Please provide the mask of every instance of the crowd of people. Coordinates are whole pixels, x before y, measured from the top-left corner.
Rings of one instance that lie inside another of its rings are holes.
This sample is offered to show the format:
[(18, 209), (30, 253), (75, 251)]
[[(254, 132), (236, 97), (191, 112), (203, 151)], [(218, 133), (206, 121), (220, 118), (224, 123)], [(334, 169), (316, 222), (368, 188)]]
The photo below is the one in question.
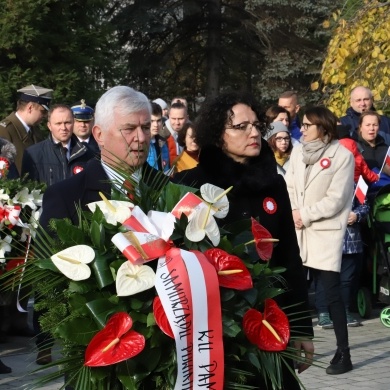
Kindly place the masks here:
[[(161, 97), (151, 101), (142, 93), (125, 86), (114, 87), (104, 93), (95, 106), (82, 99), (72, 105), (58, 104), (50, 106), (53, 90), (31, 85), (21, 89), (16, 111), (0, 122), (0, 136), (16, 147), (15, 174), (47, 184), (40, 223), (47, 230), (50, 218), (68, 218), (77, 224), (76, 203), (85, 208), (88, 203), (99, 200), (101, 191), (110, 200), (113, 187), (122, 192), (125, 183), (118, 184), (118, 168), (133, 167), (141, 173), (148, 171), (150, 176), (161, 175), (176, 183), (198, 187), (207, 182), (223, 188), (234, 187), (229, 194), (230, 209), (222, 224), (252, 217), (257, 218), (279, 241), (271, 261), (271, 266), (282, 266), (288, 292), (277, 299), (292, 312), (309, 313), (308, 289), (312, 282), (315, 292), (319, 326), (325, 329), (334, 328), (337, 349), (326, 371), (330, 376), (344, 373), (353, 369), (348, 338), (348, 326), (360, 326), (359, 321), (351, 315), (350, 308), (363, 260), (363, 241), (359, 229), (369, 211), (369, 204), (360, 204), (354, 196), (354, 189), (361, 175), (371, 185), (390, 173), (390, 168), (383, 163), (390, 144), (390, 119), (375, 112), (371, 90), (361, 85), (351, 91), (350, 107), (345, 116), (338, 118), (328, 109), (320, 106), (307, 108), (302, 116), (297, 92), (287, 91), (281, 94), (277, 103), (265, 110), (252, 95), (238, 92), (225, 93), (204, 102), (192, 122), (189, 117), (187, 99), (175, 96), (168, 105)], [(300, 316), (296, 328), (307, 339), (294, 345), (306, 358), (306, 363), (298, 365), (298, 373), (310, 367), (314, 351), (312, 322), (309, 316)], [(38, 349), (37, 364), (50, 364), (52, 341), (40, 332), (38, 311), (34, 318)], [(286, 389), (300, 389), (289, 369), (283, 374)], [(48, 139), (42, 140), (35, 127), (47, 116)], [(12, 369), (0, 362), (0, 374), (10, 373)], [(10, 326), (1, 318), (1, 331), (3, 336)], [(253, 384), (261, 382), (256, 377)]]

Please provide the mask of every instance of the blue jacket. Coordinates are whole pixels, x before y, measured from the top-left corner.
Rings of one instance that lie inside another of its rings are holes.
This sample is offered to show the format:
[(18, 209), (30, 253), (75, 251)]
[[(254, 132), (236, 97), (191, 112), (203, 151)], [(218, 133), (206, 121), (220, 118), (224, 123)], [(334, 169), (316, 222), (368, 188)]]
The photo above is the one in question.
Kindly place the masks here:
[[(351, 137), (356, 140), (358, 138), (358, 134), (359, 120), (361, 114), (357, 112), (350, 107), (346, 110), (346, 115), (340, 118), (341, 123), (348, 128)], [(379, 134), (381, 135), (387, 145), (390, 145), (390, 118), (381, 114), (381, 121), (379, 130)], [(373, 107), (372, 109), (374, 112), (375, 110)]]
[(290, 133), (292, 138), (298, 141), (300, 140), (301, 134), (300, 130), (301, 128), (300, 120), (297, 114), (296, 117), (292, 121), (289, 126)]
[(150, 166), (165, 173), (169, 171), (170, 167), (169, 158), (169, 151), (168, 146), (166, 142), (161, 142), (159, 134), (157, 135), (154, 140), (154, 143), (151, 139), (150, 146), (147, 161)]

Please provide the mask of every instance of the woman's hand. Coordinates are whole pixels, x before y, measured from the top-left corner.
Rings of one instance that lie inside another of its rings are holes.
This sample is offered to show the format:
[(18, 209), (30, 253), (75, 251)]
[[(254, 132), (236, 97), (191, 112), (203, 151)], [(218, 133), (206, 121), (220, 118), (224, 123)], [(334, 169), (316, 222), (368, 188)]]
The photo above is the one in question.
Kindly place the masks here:
[(301, 218), (300, 211), (296, 209), (297, 210), (293, 210), (292, 212), (295, 228), (296, 229), (302, 229), (304, 226)]
[(349, 213), (348, 220), (348, 225), (353, 225), (357, 220), (357, 215), (353, 212), (352, 211)]

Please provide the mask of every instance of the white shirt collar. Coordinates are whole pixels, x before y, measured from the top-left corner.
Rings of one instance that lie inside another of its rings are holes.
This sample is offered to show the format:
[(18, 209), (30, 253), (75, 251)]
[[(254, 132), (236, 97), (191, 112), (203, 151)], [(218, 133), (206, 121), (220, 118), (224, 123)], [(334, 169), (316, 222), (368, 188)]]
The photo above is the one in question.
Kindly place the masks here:
[[(101, 161), (104, 170), (112, 184), (117, 190), (123, 193), (126, 193), (123, 188), (123, 184), (125, 180), (126, 179), (115, 170), (102, 160)], [(131, 176), (132, 179), (138, 184), (141, 178), (141, 167), (135, 171)]]
[(15, 113), (16, 117), (18, 118), (26, 130), (28, 134), (29, 130), (30, 132), (30, 128), (26, 123), (16, 111)]

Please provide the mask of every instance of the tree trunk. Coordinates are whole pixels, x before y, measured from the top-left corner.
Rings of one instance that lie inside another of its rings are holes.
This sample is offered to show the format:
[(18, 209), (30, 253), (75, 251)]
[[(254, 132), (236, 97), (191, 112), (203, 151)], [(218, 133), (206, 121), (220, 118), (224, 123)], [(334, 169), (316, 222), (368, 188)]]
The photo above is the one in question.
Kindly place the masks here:
[(219, 92), (219, 79), (220, 57), (221, 35), (221, 0), (211, 0), (208, 4), (209, 17), (208, 28), (208, 34), (206, 50), (207, 56), (207, 76), (206, 97), (207, 99), (216, 97)]

